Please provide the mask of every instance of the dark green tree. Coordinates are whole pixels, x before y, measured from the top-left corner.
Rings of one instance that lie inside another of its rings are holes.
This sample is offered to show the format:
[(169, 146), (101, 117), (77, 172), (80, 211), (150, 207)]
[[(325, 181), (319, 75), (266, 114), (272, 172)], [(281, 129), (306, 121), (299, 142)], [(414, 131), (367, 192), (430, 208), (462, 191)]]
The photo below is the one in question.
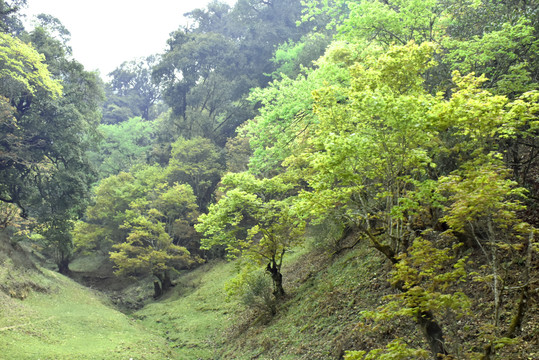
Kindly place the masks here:
[(55, 101), (62, 96), (62, 87), (59, 82), (52, 79), (52, 75), (44, 63), (44, 58), (31, 47), (7, 34), (0, 34), (1, 74), (0, 96), (1, 111), (0, 125), (2, 130), (0, 137), (0, 174), (1, 178), (0, 197), (1, 201), (15, 204), (21, 208), (24, 216), (28, 216), (29, 199), (31, 187), (26, 181), (40, 171), (47, 173), (47, 165), (48, 161), (45, 157), (47, 143), (41, 138), (41, 134), (34, 127), (32, 123), (23, 118), (21, 112), (29, 109), (31, 103), (40, 97), (45, 101)]
[(250, 88), (266, 85), (276, 66), (271, 60), (274, 51), (274, 47), (289, 39), (296, 42), (306, 31), (307, 26), (297, 27), (296, 22), (300, 17), (301, 7), (299, 1), (240, 1), (232, 8), (217, 2), (211, 3), (207, 9), (199, 9), (186, 14), (194, 21), (191, 26), (176, 31), (168, 41), (169, 49), (165, 52), (159, 65), (154, 68), (153, 76), (163, 86), (164, 100), (173, 110), (168, 128), (173, 130), (173, 135), (188, 138), (195, 136), (203, 136), (211, 139), (220, 146), (224, 146), (227, 138), (234, 136), (235, 129), (242, 123), (254, 115), (252, 105), (245, 100)]
[(116, 123), (127, 120), (125, 117), (141, 116), (144, 120), (152, 120), (156, 118), (158, 114), (155, 110), (155, 106), (160, 99), (161, 94), (159, 86), (153, 82), (151, 74), (153, 67), (158, 63), (159, 57), (155, 55), (148, 56), (148, 57), (125, 62), (109, 74), (111, 79), (108, 85), (107, 94), (107, 101), (104, 106), (103, 123)]
[(168, 178), (170, 183), (179, 182), (177, 183), (189, 184), (192, 188), (197, 199), (197, 203), (200, 209), (204, 211), (211, 201), (214, 192), (220, 180), (224, 167), (224, 158), (222, 150), (215, 145), (208, 139), (198, 137), (188, 140), (181, 138), (172, 144), (171, 158), (167, 170)]
[(27, 0), (0, 0), (0, 31), (17, 35), (19, 35), (24, 29), (20, 16), (18, 12), (27, 5)]
[[(96, 74), (85, 71), (82, 65), (69, 57), (69, 50), (63, 42), (52, 37), (48, 27), (37, 27), (30, 33), (24, 36), (43, 56), (53, 79), (60, 79), (63, 87), (63, 96), (52, 99), (39, 93), (33, 96), (27, 94), (11, 99), (16, 110), (15, 117), (19, 128), (31, 142), (28, 147), (29, 154), (41, 164), (28, 171), (20, 171), (16, 169), (6, 174), (12, 200), (17, 198), (22, 206), (28, 213), (36, 218), (39, 224), (38, 230), (43, 233), (52, 249), (58, 255), (56, 259), (60, 272), (68, 272), (68, 265), (71, 254), (72, 242), (69, 231), (72, 221), (82, 216), (90, 195), (89, 190), (94, 178), (94, 173), (85, 153), (92, 145), (96, 138), (96, 128), (99, 122), (102, 97), (101, 83)], [(62, 28), (55, 20), (55, 30)]]

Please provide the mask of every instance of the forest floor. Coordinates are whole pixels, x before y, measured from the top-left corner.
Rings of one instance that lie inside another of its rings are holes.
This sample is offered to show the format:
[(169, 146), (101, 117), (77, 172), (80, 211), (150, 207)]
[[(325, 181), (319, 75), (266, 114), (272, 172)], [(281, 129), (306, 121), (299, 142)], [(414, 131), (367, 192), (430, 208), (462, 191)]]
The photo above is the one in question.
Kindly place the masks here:
[[(0, 238), (0, 335), (0, 359), (194, 359), (341, 359), (346, 350), (366, 350), (383, 346), (395, 338), (403, 339), (411, 346), (427, 347), (412, 319), (400, 318), (374, 325), (361, 317), (364, 310), (374, 310), (384, 302), (383, 297), (393, 292), (386, 278), (390, 265), (366, 244), (359, 244), (352, 249), (331, 255), (332, 251), (312, 245), (292, 253), (286, 258), (283, 271), (287, 295), (276, 307), (276, 314), (259, 298), (250, 300), (226, 297), (225, 284), (237, 275), (237, 268), (234, 262), (212, 261), (192, 271), (177, 274), (174, 288), (159, 300), (152, 300), (152, 279), (132, 282), (112, 277), (104, 259), (80, 259), (73, 264), (73, 276), (91, 287), (85, 286), (55, 272), (35, 265), (25, 250)], [(517, 354), (518, 346), (509, 350), (507, 359), (539, 359), (539, 353), (526, 350), (526, 357)], [(539, 315), (533, 306), (527, 320), (528, 327), (538, 323)], [(531, 337), (529, 347), (539, 343)], [(458, 331), (459, 324), (448, 331)]]

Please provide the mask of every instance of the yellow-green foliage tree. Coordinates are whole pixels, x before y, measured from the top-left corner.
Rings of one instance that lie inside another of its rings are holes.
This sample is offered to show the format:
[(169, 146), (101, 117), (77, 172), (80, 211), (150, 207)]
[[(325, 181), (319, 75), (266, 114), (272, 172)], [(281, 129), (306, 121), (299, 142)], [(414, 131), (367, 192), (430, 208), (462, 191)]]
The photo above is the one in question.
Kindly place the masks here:
[[(525, 93), (514, 101), (481, 88), (484, 78), (454, 73), (452, 95), (428, 93), (425, 81), (428, 73), (437, 63), (433, 60), (439, 47), (429, 43), (365, 48), (362, 40), (355, 43), (334, 43), (318, 63), (321, 73), (324, 63), (334, 63), (347, 81), (330, 81), (313, 91), (313, 117), (304, 120), (293, 116), (295, 133), (286, 134), (293, 143), (281, 152), (290, 152), (281, 170), (306, 184), (295, 202), (296, 214), (312, 224), (331, 217), (353, 229), (359, 237), (366, 240), (393, 264), (392, 282), (398, 293), (373, 316), (377, 319), (403, 315), (413, 318), (425, 336), (431, 356), (438, 358), (457, 352), (463, 340), (446, 336), (444, 328), (454, 325), (447, 315), (470, 316), (472, 304), (460, 282), (470, 279), (468, 264), (459, 249), (462, 245), (479, 257), (486, 256), (490, 271), (479, 268), (475, 278), (491, 285), (494, 297), (499, 299), (500, 284), (513, 281), (529, 281), (515, 262), (511, 260), (533, 246), (534, 229), (518, 218), (517, 213), (522, 207), (517, 198), (524, 193), (509, 177), (510, 172), (503, 163), (500, 145), (504, 140), (530, 137), (537, 132), (536, 92)], [(395, 341), (383, 349), (348, 354), (350, 359), (414, 356), (418, 358), (427, 356), (424, 350)], [(493, 325), (488, 336), (476, 338), (465, 346), (489, 345), (492, 351), (503, 343), (506, 330)], [(250, 136), (257, 137), (257, 132), (267, 134), (265, 127), (277, 129), (282, 125), (260, 120), (250, 126)], [(282, 111), (280, 102), (268, 102), (262, 116)], [(511, 278), (504, 279), (499, 270), (503, 253), (503, 269), (515, 268)], [(251, 142), (255, 154), (263, 152), (256, 140)], [(496, 314), (502, 307), (496, 298), (491, 306)], [(515, 302), (519, 291), (515, 289), (510, 297)], [(513, 323), (521, 324), (522, 314), (520, 310), (518, 317)], [(466, 356), (481, 356), (472, 351)]]
[(75, 224), (74, 237), (75, 247), (77, 251), (100, 251), (109, 252), (111, 246), (123, 240), (127, 235), (126, 229), (121, 228), (126, 219), (125, 213), (129, 208), (130, 203), (144, 194), (143, 189), (137, 185), (135, 177), (129, 173), (122, 172), (117, 175), (110, 176), (100, 181), (94, 190), (94, 204), (88, 207), (84, 221), (79, 221)]
[(168, 172), (158, 165), (150, 166), (145, 165), (133, 168), (131, 173), (123, 173), (103, 179), (97, 187), (94, 205), (88, 208), (86, 219), (76, 224), (74, 234), (76, 246), (79, 251), (102, 251), (110, 253), (111, 259), (115, 263), (117, 275), (154, 275), (157, 279), (155, 290), (156, 298), (171, 287), (170, 270), (187, 267), (200, 259), (186, 249), (197, 250), (198, 238), (193, 226), (198, 216), (198, 209), (192, 188), (187, 184), (169, 183)]
[(109, 254), (117, 269), (115, 273), (119, 275), (137, 275), (152, 274), (159, 280), (154, 283), (154, 297), (159, 297), (172, 286), (170, 275), (170, 269), (186, 267), (192, 263), (192, 259), (186, 248), (173, 244), (172, 237), (165, 231), (165, 224), (158, 220), (164, 216), (156, 208), (146, 209), (148, 205), (145, 201), (138, 201), (131, 204), (131, 209), (126, 212), (127, 218), (123, 226), (128, 231), (128, 235), (125, 241), (113, 246), (114, 250)]
[(216, 204), (211, 205), (207, 214), (202, 214), (199, 218), (199, 224), (195, 225), (196, 230), (203, 234), (202, 247), (208, 249), (217, 246), (224, 246), (231, 258), (241, 258), (249, 262), (264, 266), (272, 279), (274, 287), (274, 294), (277, 299), (281, 299), (285, 294), (281, 270), (285, 254), (294, 246), (300, 245), (302, 239), (301, 232), (304, 225), (294, 215), (292, 196), (295, 186), (281, 177), (276, 177), (269, 179), (258, 179), (253, 174), (245, 173), (229, 173), (222, 180), (222, 189), (224, 194)]
[(44, 56), (40, 54), (32, 47), (15, 38), (8, 34), (0, 33), (0, 76), (2, 79), (2, 89), (3, 95), (15, 101), (21, 94), (25, 93), (32, 95), (39, 91), (44, 91), (53, 97), (59, 97), (62, 93), (62, 87), (59, 81), (53, 80), (46, 64)]

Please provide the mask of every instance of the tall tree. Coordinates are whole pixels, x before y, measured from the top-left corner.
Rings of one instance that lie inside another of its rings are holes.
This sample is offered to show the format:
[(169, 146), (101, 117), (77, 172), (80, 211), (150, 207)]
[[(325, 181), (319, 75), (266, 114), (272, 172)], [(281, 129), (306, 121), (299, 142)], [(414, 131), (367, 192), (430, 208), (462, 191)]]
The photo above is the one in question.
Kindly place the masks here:
[(93, 172), (85, 155), (95, 138), (95, 130), (99, 121), (102, 96), (101, 84), (96, 75), (85, 71), (82, 65), (74, 60), (69, 59), (68, 50), (62, 42), (51, 37), (47, 28), (38, 27), (24, 37), (43, 54), (52, 78), (62, 80), (63, 94), (52, 99), (44, 92), (33, 93), (29, 91), (10, 97), (16, 111), (17, 131), (24, 137), (30, 139), (26, 159), (39, 163), (27, 169), (12, 167), (11, 171), (1, 172), (7, 179), (3, 183), (9, 186), (9, 196), (11, 200), (18, 203), (40, 222), (38, 230), (44, 233), (57, 254), (57, 261), (60, 271), (67, 272), (71, 248), (70, 226), (72, 221), (82, 215), (89, 197), (89, 187), (93, 180)]
[(240, 1), (233, 8), (214, 2), (205, 9), (195, 10), (187, 15), (195, 22), (190, 26), (176, 31), (168, 41), (170, 47), (165, 53), (160, 64), (156, 66), (153, 75), (164, 87), (164, 99), (173, 110), (172, 121), (176, 135), (188, 138), (199, 136), (210, 138), (220, 146), (224, 146), (228, 137), (232, 137), (237, 126), (253, 116), (252, 104), (244, 100), (250, 88), (265, 85), (270, 78), (265, 75), (274, 72), (275, 66), (271, 61), (273, 47), (289, 39), (297, 40), (306, 29), (296, 27), (295, 21), (300, 17), (300, 1)]
[(7, 33), (10, 33), (15, 35), (19, 35), (24, 29), (20, 16), (18, 13), (21, 9), (26, 6), (28, 0), (0, 0), (0, 31)]
[(133, 115), (140, 116), (146, 120), (154, 120), (158, 115), (154, 107), (161, 98), (161, 92), (159, 86), (153, 82), (151, 74), (153, 68), (159, 61), (159, 57), (154, 54), (145, 58), (125, 62), (109, 74), (111, 78), (108, 91), (108, 100), (104, 108), (104, 117), (103, 122), (108, 123), (115, 123), (127, 120), (122, 117), (118, 117), (121, 109), (125, 113), (131, 111)]
[(0, 198), (5, 202), (15, 203), (23, 209), (23, 213), (27, 213), (26, 192), (23, 179), (30, 173), (37, 170), (45, 161), (43, 148), (46, 144), (42, 140), (39, 133), (21, 119), (21, 111), (29, 107), (32, 101), (39, 96), (50, 99), (56, 99), (62, 95), (62, 87), (58, 81), (54, 81), (46, 65), (42, 56), (29, 46), (7, 34), (0, 34), (1, 68), (0, 74), (2, 79), (0, 103), (2, 107), (1, 119), (2, 132), (0, 136), (1, 153), (0, 158), (0, 167), (2, 171), (2, 186), (0, 192)]

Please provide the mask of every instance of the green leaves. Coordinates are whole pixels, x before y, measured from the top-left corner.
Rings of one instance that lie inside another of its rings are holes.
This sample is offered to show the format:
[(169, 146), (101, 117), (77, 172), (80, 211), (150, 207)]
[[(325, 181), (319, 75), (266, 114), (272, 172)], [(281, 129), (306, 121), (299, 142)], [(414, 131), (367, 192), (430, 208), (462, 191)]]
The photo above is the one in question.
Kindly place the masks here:
[(180, 137), (172, 144), (171, 157), (167, 171), (169, 179), (174, 182), (185, 183), (189, 184), (192, 188), (197, 199), (197, 203), (201, 209), (205, 209), (209, 203), (214, 189), (219, 180), (223, 170), (223, 155), (219, 148), (208, 139), (200, 137), (196, 137), (188, 140)]
[(350, 15), (339, 29), (341, 37), (348, 40), (356, 38), (374, 38), (388, 46), (394, 44), (404, 45), (410, 41), (414, 40), (418, 42), (435, 41), (439, 39), (444, 20), (440, 15), (443, 11), (442, 5), (435, 0), (422, 1), (418, 0), (394, 1), (383, 2), (375, 0), (358, 2), (348, 2), (350, 9)]
[(105, 125), (99, 125), (98, 130), (103, 137), (103, 141), (99, 145), (97, 149), (89, 154), (92, 161), (99, 170), (100, 177), (105, 177), (118, 174), (121, 171), (129, 171), (134, 165), (146, 163), (148, 155), (151, 149), (152, 139), (155, 135), (155, 125), (151, 122), (145, 121), (139, 117), (135, 117), (119, 124)]
[(2, 94), (15, 100), (19, 96), (27, 92), (32, 96), (39, 90), (43, 90), (48, 93), (53, 99), (62, 95), (62, 87), (59, 81), (53, 80), (50, 72), (44, 63), (45, 57), (38, 53), (35, 49), (19, 40), (5, 33), (0, 33), (0, 77), (2, 80)]
[(388, 344), (385, 349), (374, 349), (369, 352), (361, 351), (347, 351), (344, 357), (345, 360), (393, 360), (400, 359), (404, 360), (411, 359), (429, 359), (429, 353), (422, 349), (418, 349), (410, 348), (404, 339), (395, 339)]
[(459, 231), (470, 224), (475, 224), (487, 219), (494, 222), (499, 228), (509, 232), (519, 221), (515, 213), (524, 208), (519, 198), (523, 198), (526, 189), (518, 187), (516, 182), (509, 179), (509, 171), (494, 155), (480, 157), (464, 165), (461, 171), (440, 179), (440, 190), (449, 192), (451, 204), (444, 219), (453, 229)]
[[(135, 193), (124, 192), (119, 194), (120, 198), (112, 202), (128, 204), (127, 208), (118, 210), (116, 221), (121, 220), (121, 224), (111, 224), (120, 228), (122, 233), (113, 246), (110, 255), (117, 269), (116, 273), (119, 275), (147, 273), (156, 275), (162, 282), (162, 274), (173, 268), (179, 268), (187, 266), (198, 260), (197, 256), (192, 256), (185, 246), (193, 247), (191, 243), (196, 237), (192, 228), (198, 214), (196, 199), (190, 186), (186, 184), (175, 183), (171, 185), (167, 184), (166, 172), (158, 166), (142, 166), (134, 170), (130, 181), (124, 185), (132, 186), (137, 195), (133, 197), (122, 198), (121, 195), (130, 196)], [(107, 184), (111, 180), (105, 179), (101, 186)], [(123, 177), (130, 177), (130, 174), (119, 174)]]
[(324, 87), (313, 92), (314, 103), (313, 108), (318, 120), (310, 128), (304, 149), (288, 159), (285, 163), (301, 169), (300, 176), (304, 177), (313, 191), (300, 194), (311, 216), (325, 216), (328, 208), (342, 207), (350, 215), (354, 222), (378, 218), (385, 221), (393, 206), (399, 205), (399, 197), (404, 197), (407, 189), (414, 184), (414, 179), (421, 179), (433, 162), (428, 152), (429, 148), (438, 141), (437, 134), (432, 127), (428, 111), (435, 100), (421, 88), (421, 74), (428, 67), (433, 49), (428, 43), (420, 46), (410, 42), (406, 47), (394, 47), (382, 58), (369, 57), (363, 62), (351, 67), (351, 83), (348, 88)]
[(515, 22), (501, 24), (500, 29), (492, 31), (466, 39), (453, 38), (447, 37), (443, 43), (448, 52), (444, 60), (451, 68), (467, 74), (473, 72), (488, 75), (489, 87), (493, 87), (497, 93), (510, 95), (519, 94), (537, 88), (532, 73), (536, 70), (527, 58), (528, 52), (536, 54), (539, 47), (539, 41), (530, 20), (522, 16)]
[(131, 210), (127, 212), (127, 218), (123, 226), (127, 229), (129, 234), (124, 242), (112, 246), (116, 251), (111, 251), (110, 256), (116, 267), (116, 274), (121, 275), (142, 273), (157, 274), (172, 268), (184, 266), (190, 263), (189, 253), (186, 248), (173, 244), (172, 239), (167, 233), (165, 229), (165, 224), (158, 220), (163, 216), (158, 210), (151, 208), (144, 215), (140, 209)]
[(34, 216), (40, 224), (37, 230), (46, 235), (46, 243), (58, 254), (57, 261), (60, 271), (67, 272), (72, 245), (70, 233), (72, 222), (81, 216), (87, 204), (93, 173), (85, 154), (95, 134), (102, 92), (96, 74), (85, 72), (81, 64), (67, 57), (66, 49), (59, 41), (52, 39), (44, 29), (39, 27), (24, 35), (30, 46), (6, 34), (0, 34), (0, 81), (1, 102), (0, 135), (0, 200), (17, 204), (22, 210), (23, 217)]
[[(466, 228), (482, 248), (492, 238), (494, 254), (486, 256), (496, 263), (498, 252), (522, 250), (520, 241), (530, 226), (519, 220), (516, 213), (524, 208), (519, 200), (524, 193), (501, 160), (504, 155), (498, 152), (500, 140), (511, 140), (531, 136), (537, 117), (536, 92), (527, 92), (511, 103), (507, 96), (494, 95), (483, 87), (487, 80), (482, 76), (453, 74), (454, 89), (447, 98), (441, 93), (434, 97), (426, 91), (425, 79), (438, 65), (432, 58), (442, 56), (439, 47), (429, 43), (389, 46), (384, 50), (378, 47), (358, 49), (361, 40), (354, 44), (334, 43), (316, 64), (320, 67), (295, 80), (285, 78), (273, 84), (271, 90), (254, 92), (264, 106), (257, 121), (249, 125), (252, 146), (255, 152), (252, 170), (260, 175), (263, 156), (281, 166), (277, 171), (281, 174), (271, 180), (288, 177), (304, 184), (298, 195), (290, 198), (295, 221), (316, 224), (330, 217), (356, 230), (393, 263), (392, 283), (401, 293), (386, 298), (390, 301), (375, 313), (365, 314), (376, 319), (387, 319), (397, 316), (410, 316), (423, 326), (431, 326), (442, 335), (442, 329), (436, 318), (449, 312), (458, 317), (468, 314), (472, 304), (459, 285), (468, 278), (467, 259), (455, 249), (462, 244), (452, 236)], [(222, 180), (227, 192), (221, 205), (239, 206), (228, 219), (229, 228), (224, 226), (211, 228), (212, 237), (236, 250), (236, 255), (247, 253), (242, 248), (255, 249), (257, 236), (261, 244), (267, 244), (258, 222), (247, 222), (254, 209), (267, 209), (272, 198), (257, 185), (265, 181), (244, 175)], [(406, 358), (405, 354), (426, 355), (423, 350), (410, 349), (393, 341), (387, 349), (349, 354), (358, 358)], [(309, 102), (294, 97), (294, 86), (301, 91), (312, 87), (312, 111), (299, 110)], [(425, 334), (433, 353), (446, 351), (440, 344), (445, 340), (434, 332)], [(489, 279), (499, 279), (498, 262)], [(235, 228), (228, 238), (221, 234)], [(299, 118), (298, 113), (309, 115)]]
[(225, 246), (229, 257), (234, 259), (241, 256), (244, 260), (260, 265), (268, 264), (267, 269), (272, 276), (277, 297), (285, 293), (282, 287), (282, 277), (280, 270), (285, 253), (292, 247), (302, 242), (302, 234), (305, 224), (299, 221), (295, 215), (291, 196), (294, 186), (287, 182), (281, 177), (258, 179), (250, 173), (229, 173), (222, 179), (224, 194), (216, 204), (211, 205), (207, 214), (202, 214), (199, 218), (199, 224), (195, 225), (196, 230), (204, 235), (201, 242), (202, 248), (207, 249), (217, 246)]

